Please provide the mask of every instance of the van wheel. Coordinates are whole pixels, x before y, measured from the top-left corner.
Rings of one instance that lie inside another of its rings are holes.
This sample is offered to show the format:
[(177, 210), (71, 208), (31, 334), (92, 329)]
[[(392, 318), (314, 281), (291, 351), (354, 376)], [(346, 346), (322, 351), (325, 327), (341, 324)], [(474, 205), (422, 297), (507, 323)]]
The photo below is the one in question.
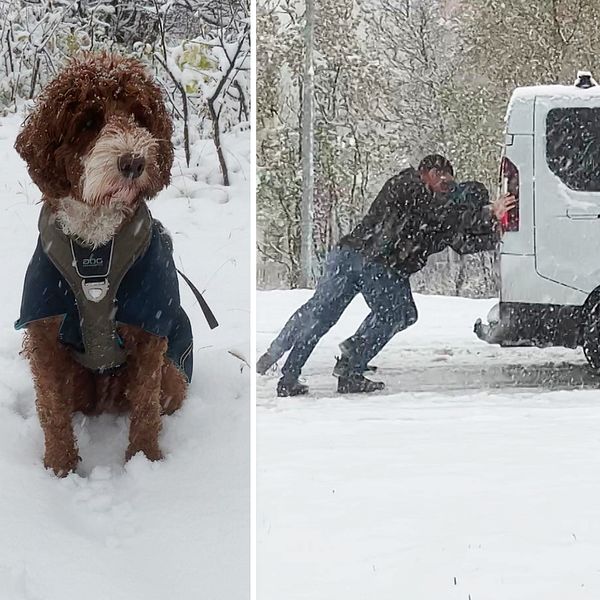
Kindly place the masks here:
[(596, 372), (600, 372), (600, 298), (595, 298), (592, 304), (586, 312), (585, 320), (583, 326), (583, 348), (584, 354), (589, 364)]

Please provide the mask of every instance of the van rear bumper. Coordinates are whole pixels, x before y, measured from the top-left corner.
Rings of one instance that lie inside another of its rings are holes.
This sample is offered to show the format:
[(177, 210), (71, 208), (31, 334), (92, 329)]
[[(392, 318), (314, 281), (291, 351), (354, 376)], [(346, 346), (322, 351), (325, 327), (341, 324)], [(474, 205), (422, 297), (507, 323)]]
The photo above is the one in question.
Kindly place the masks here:
[(474, 332), (481, 339), (489, 343), (508, 347), (519, 346), (534, 346), (539, 347), (558, 346), (574, 348), (581, 344), (581, 326), (582, 306), (499, 302), (490, 312), (488, 316), (488, 323), (483, 323), (481, 319), (477, 320), (474, 326)]

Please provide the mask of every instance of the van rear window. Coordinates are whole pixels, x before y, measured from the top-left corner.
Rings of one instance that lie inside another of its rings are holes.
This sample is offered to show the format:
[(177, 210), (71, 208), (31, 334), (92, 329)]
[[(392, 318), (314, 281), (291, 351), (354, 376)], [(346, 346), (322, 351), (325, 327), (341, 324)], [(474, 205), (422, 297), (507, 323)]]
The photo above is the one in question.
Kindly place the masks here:
[(577, 191), (600, 191), (600, 108), (557, 108), (549, 111), (546, 122), (546, 157), (549, 168), (557, 176), (570, 188)]

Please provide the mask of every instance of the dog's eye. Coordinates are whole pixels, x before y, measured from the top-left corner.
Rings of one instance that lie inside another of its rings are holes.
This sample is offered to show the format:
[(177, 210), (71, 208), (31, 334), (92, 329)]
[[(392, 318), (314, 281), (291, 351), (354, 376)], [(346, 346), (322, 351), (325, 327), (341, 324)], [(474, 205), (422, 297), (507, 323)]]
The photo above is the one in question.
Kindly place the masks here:
[(146, 112), (142, 109), (137, 109), (139, 110), (134, 110), (134, 117), (137, 124), (144, 128), (148, 128), (150, 121)]
[(84, 118), (81, 124), (80, 128), (85, 131), (93, 130), (97, 128), (101, 122), (101, 115), (97, 114), (92, 114), (94, 115), (89, 115)]

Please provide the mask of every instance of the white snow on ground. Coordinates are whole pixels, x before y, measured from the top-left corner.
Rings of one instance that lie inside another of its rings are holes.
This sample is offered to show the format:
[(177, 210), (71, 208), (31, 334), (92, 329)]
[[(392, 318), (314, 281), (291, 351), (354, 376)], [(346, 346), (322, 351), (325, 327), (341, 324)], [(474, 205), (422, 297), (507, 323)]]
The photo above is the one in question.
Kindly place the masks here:
[[(368, 311), (361, 297), (354, 301), (334, 329), (325, 336), (309, 360), (304, 373), (312, 391), (308, 397), (279, 399), (275, 396), (276, 374), (258, 378), (257, 447), (257, 583), (259, 600), (366, 600), (442, 600), (532, 600), (596, 599), (600, 598), (600, 399), (580, 351), (561, 349), (504, 349), (479, 341), (471, 331), (476, 317), (484, 318), (494, 301), (416, 295), (419, 323), (397, 335), (373, 362), (381, 368), (375, 376), (388, 384), (383, 392), (366, 396), (337, 396), (331, 371), (338, 343), (353, 332)], [(262, 353), (292, 312), (311, 295), (305, 291), (259, 293), (257, 304), (257, 350)]]
[(0, 240), (0, 304), (3, 310), (0, 329), (0, 600), (222, 600), (249, 598), (250, 503), (249, 496), (249, 370), (245, 363), (249, 352), (249, 162), (250, 156), (249, 131), (226, 135), (227, 158), (233, 170), (231, 189), (219, 188), (216, 157), (210, 141), (199, 143), (193, 150), (200, 167), (190, 171), (175, 166), (173, 185), (149, 206), (174, 236), (176, 262), (204, 294), (222, 325), (211, 333), (191, 292), (181, 281), (182, 301), (194, 328), (194, 378), (185, 404), (177, 414), (165, 418), (161, 442), (166, 460), (152, 464), (139, 454), (124, 466), (128, 426), (127, 417), (76, 418), (76, 428), (82, 460), (78, 473), (59, 480), (42, 467), (43, 437), (35, 412), (32, 382), (26, 361), (19, 356), (22, 334), (12, 329), (18, 314), (24, 273), (35, 246), (39, 193), (12, 147), (21, 117), (0, 119)]

